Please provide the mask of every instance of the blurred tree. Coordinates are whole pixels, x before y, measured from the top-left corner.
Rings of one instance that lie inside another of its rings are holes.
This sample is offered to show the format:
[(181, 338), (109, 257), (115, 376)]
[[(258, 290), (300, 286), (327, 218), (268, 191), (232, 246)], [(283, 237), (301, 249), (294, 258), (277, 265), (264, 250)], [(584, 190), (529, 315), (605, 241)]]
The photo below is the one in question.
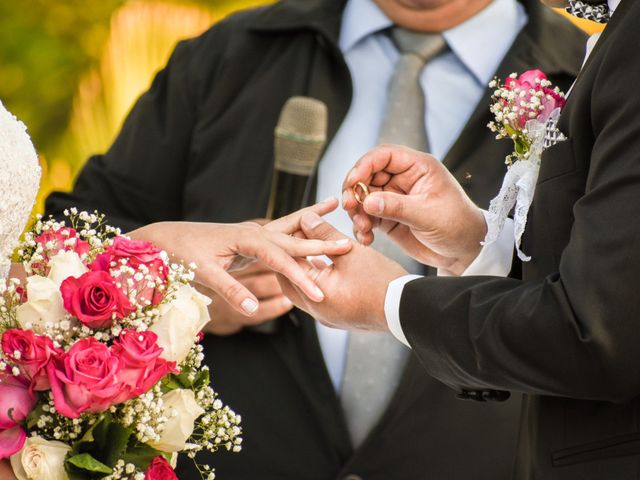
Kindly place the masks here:
[(25, 0), (21, 2), (0, 2), (0, 100), (26, 124), (42, 159), (43, 179), (37, 210), (41, 210), (42, 199), (53, 189), (69, 189), (74, 174), (88, 155), (104, 150), (111, 141), (133, 101), (149, 85), (154, 73), (165, 63), (177, 40), (201, 33), (216, 20), (236, 10), (266, 3), (270, 0), (102, 0), (98, 2), (75, 1)]

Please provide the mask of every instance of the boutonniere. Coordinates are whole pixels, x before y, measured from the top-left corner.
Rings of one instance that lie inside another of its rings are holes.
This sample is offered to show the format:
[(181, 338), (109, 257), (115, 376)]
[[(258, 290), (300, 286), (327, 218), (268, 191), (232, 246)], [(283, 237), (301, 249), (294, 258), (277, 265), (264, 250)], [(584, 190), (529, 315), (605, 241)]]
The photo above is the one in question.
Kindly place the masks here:
[(528, 211), (532, 201), (543, 151), (550, 146), (566, 138), (555, 128), (562, 108), (565, 104), (565, 95), (549, 81), (544, 73), (538, 70), (531, 70), (520, 75), (512, 74), (502, 83), (495, 78), (489, 85), (494, 90), (490, 109), (496, 119), (487, 125), (496, 135), (496, 140), (511, 139), (514, 144), (514, 152), (506, 157), (507, 171), (500, 192), (491, 202), (487, 218), (488, 230), (483, 245), (495, 242), (501, 232), (508, 214), (514, 209), (514, 243), (520, 259), (524, 261), (531, 259), (520, 250), (521, 238), (525, 228)]

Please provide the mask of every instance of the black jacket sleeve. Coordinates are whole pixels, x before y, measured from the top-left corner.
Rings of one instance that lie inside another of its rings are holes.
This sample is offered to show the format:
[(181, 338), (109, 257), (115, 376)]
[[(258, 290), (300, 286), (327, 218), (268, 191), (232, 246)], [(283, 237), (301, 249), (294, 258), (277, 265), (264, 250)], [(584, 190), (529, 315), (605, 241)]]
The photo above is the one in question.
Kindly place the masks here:
[(72, 193), (54, 193), (46, 200), (46, 213), (58, 216), (67, 208), (76, 207), (80, 210), (99, 210), (107, 215), (109, 222), (128, 231), (141, 225), (160, 220), (179, 219), (181, 215), (181, 200), (186, 166), (188, 161), (192, 131), (197, 113), (196, 94), (192, 73), (196, 60), (193, 53), (198, 40), (192, 40), (179, 43), (165, 68), (157, 74), (149, 90), (141, 96), (131, 111), (115, 141), (107, 153), (90, 158), (78, 177)]
[[(585, 103), (591, 114), (581, 138), (588, 138), (585, 181), (575, 187), (585, 193), (563, 213), (554, 213), (553, 201), (547, 215), (563, 215), (555, 222), (573, 222), (569, 239), (559, 259), (557, 271), (543, 278), (521, 280), (486, 277), (454, 278), (426, 278), (413, 281), (406, 286), (402, 296), (400, 314), (403, 329), (415, 352), (432, 375), (456, 389), (483, 388), (522, 391), (528, 393), (597, 400), (626, 401), (640, 393), (640, 377), (636, 371), (640, 361), (640, 297), (637, 280), (640, 268), (640, 105), (637, 84), (640, 79), (640, 61), (634, 49), (640, 42), (640, 33), (635, 20), (640, 13), (640, 4), (634, 2), (599, 52), (599, 61), (591, 65)], [(540, 232), (549, 227), (544, 218), (527, 227)], [(544, 191), (539, 185), (536, 194), (542, 196), (551, 192), (549, 184)], [(559, 160), (550, 156), (545, 161)]]

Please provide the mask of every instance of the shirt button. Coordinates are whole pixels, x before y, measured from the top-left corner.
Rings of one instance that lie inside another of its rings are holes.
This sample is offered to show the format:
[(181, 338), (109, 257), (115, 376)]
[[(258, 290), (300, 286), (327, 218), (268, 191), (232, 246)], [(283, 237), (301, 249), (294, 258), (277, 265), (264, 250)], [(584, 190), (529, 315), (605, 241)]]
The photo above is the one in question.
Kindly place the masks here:
[(360, 476), (355, 474), (350, 474), (350, 475), (345, 476), (343, 480), (362, 480), (364, 479)]

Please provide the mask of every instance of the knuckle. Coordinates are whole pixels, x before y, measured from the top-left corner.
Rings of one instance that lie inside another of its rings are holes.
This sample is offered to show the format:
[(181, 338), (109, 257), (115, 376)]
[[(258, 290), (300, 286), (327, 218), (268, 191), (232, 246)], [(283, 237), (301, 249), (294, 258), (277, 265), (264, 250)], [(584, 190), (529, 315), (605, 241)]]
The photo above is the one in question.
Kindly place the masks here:
[(245, 288), (242, 284), (237, 282), (233, 282), (224, 288), (223, 293), (224, 297), (230, 299), (236, 299), (245, 292)]

